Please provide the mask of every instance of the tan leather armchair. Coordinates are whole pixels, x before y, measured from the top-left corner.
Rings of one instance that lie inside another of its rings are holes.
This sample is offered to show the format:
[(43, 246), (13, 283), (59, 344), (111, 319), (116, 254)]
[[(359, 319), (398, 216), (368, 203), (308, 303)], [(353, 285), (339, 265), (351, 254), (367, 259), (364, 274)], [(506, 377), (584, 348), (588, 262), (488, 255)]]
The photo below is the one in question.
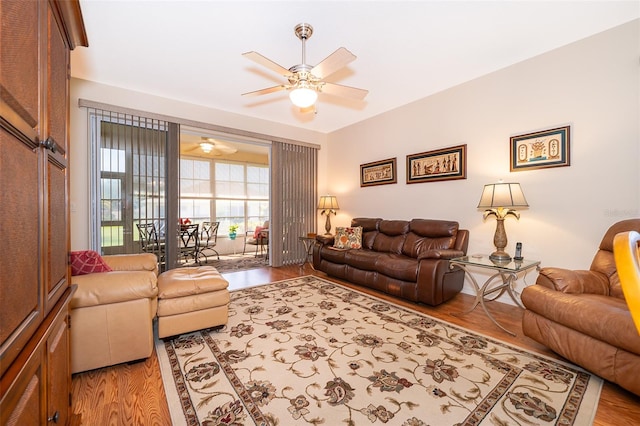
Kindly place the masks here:
[(77, 284), (77, 289), (70, 303), (71, 327), (71, 357), (72, 373), (84, 371), (149, 357), (153, 350), (153, 320), (156, 314), (158, 289), (157, 284), (158, 269), (156, 256), (152, 253), (102, 256), (104, 260), (114, 271), (75, 276), (72, 277), (72, 284)]
[(640, 396), (640, 337), (634, 325), (630, 311), (623, 294), (613, 254), (613, 242), (616, 234), (630, 230), (640, 231), (640, 219), (632, 219), (619, 222), (610, 227), (603, 238), (589, 270), (570, 270), (559, 268), (542, 268), (535, 284), (525, 288), (521, 295), (523, 305), (527, 308), (523, 316), (523, 328), (524, 334), (548, 347), (570, 361), (612, 382), (616, 383)]

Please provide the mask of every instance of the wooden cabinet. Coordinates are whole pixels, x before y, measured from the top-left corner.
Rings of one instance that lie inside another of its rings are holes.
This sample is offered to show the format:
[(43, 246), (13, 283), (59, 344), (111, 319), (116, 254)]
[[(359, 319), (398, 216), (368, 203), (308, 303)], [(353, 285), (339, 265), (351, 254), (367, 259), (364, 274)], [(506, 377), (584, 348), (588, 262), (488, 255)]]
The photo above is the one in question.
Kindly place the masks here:
[(46, 424), (48, 419), (65, 425), (69, 420), (70, 391), (68, 308), (70, 297), (68, 257), (69, 249), (68, 183), (69, 65), (70, 49), (87, 43), (78, 0), (0, 0), (0, 240), (3, 244), (0, 261), (0, 424)]

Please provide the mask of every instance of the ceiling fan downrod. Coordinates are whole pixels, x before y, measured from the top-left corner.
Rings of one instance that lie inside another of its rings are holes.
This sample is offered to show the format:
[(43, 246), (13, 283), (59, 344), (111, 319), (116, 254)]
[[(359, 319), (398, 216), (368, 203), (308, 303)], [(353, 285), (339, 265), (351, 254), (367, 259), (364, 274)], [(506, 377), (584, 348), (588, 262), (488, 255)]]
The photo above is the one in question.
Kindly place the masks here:
[(312, 36), (313, 32), (313, 28), (310, 24), (304, 23), (299, 23), (294, 29), (296, 36), (301, 40), (302, 44), (302, 65), (306, 65), (306, 40)]

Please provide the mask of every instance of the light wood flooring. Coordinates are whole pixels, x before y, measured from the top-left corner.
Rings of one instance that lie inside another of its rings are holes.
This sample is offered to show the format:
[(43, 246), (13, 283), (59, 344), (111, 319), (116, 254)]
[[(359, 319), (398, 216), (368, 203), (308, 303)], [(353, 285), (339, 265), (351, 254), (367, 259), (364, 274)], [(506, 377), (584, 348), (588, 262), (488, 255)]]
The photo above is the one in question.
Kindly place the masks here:
[[(171, 424), (157, 359), (155, 353), (145, 361), (103, 368), (73, 375), (72, 382), (72, 425), (135, 425), (146, 426)], [(435, 308), (403, 301), (355, 286), (356, 288), (435, 317), (544, 355), (559, 358), (543, 346), (523, 335), (521, 326), (522, 310), (514, 306), (492, 301), (488, 307), (500, 323), (518, 335), (513, 337), (496, 327), (485, 315), (480, 307), (468, 314), (461, 316), (451, 315), (471, 308), (473, 297), (461, 293), (452, 300)], [(594, 425), (621, 426), (640, 426), (640, 398), (606, 381), (603, 387)], [(304, 268), (293, 266), (277, 268), (264, 268), (224, 274), (232, 290), (310, 274), (316, 275), (350, 286), (345, 282), (329, 278), (305, 264)]]

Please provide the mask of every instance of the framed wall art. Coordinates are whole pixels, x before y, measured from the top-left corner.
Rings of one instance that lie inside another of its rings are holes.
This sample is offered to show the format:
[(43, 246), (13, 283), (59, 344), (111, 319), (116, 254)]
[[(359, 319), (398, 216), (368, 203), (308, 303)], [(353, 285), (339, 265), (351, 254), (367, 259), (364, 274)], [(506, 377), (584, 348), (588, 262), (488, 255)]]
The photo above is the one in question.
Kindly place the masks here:
[(407, 184), (414, 183), (437, 181), (462, 179), (466, 179), (466, 150), (467, 144), (448, 148), (409, 155), (407, 157)]
[(397, 163), (396, 158), (389, 159), (373, 162), (360, 165), (360, 186), (362, 187), (397, 183)]
[(570, 166), (570, 126), (566, 126), (557, 128), (510, 137), (510, 171), (518, 171), (544, 168)]

